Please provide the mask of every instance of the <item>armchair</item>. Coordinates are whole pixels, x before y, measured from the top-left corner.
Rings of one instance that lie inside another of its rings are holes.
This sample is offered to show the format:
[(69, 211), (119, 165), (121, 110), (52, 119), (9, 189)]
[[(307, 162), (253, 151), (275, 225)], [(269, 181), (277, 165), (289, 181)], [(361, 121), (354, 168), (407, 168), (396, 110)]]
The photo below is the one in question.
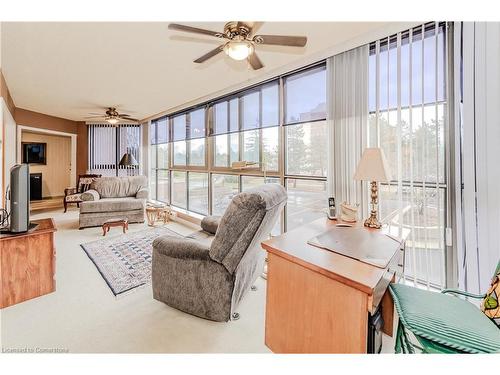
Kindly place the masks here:
[(172, 307), (196, 316), (215, 321), (228, 321), (232, 317), (236, 319), (235, 309), (263, 270), (265, 254), (260, 244), (268, 236), (279, 217), (287, 198), (285, 189), (277, 184), (268, 184), (239, 194), (233, 198), (222, 218), (211, 217), (204, 221), (203, 228), (206, 232), (216, 233), (212, 241), (200, 241), (190, 238), (181, 238), (169, 236), (161, 236), (153, 241), (152, 277), (153, 297)]
[(69, 187), (64, 190), (65, 194), (63, 200), (64, 212), (67, 212), (67, 208), (68, 204), (76, 204), (78, 208), (81, 202), (82, 202), (81, 195), (86, 191), (90, 189), (90, 186), (93, 181), (101, 177), (101, 174), (85, 174), (83, 175), (79, 175), (77, 185), (77, 187)]

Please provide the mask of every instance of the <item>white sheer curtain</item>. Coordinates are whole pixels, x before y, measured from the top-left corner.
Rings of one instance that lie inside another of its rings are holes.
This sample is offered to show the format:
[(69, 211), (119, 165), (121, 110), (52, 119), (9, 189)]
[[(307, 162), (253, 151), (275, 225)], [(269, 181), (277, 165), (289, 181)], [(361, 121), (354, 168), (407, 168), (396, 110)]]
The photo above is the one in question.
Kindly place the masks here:
[(353, 204), (359, 204), (360, 219), (366, 209), (366, 194), (362, 194), (363, 188), (362, 183), (352, 180), (358, 162), (367, 143), (368, 103), (368, 68), (369, 46), (365, 45), (332, 57), (327, 60), (328, 80), (327, 101), (328, 105), (329, 153), (328, 180), (329, 196), (335, 196), (337, 207), (344, 201)]
[(474, 293), (484, 293), (488, 286), (500, 256), (500, 171), (499, 164), (500, 124), (500, 22), (466, 22), (454, 24), (455, 46), (455, 62), (456, 80), (455, 99), (456, 107), (462, 110), (456, 112), (456, 128), (460, 129), (455, 138), (455, 157), (457, 161), (456, 194), (455, 203), (457, 207), (456, 218), (457, 225), (458, 277), (459, 287)]
[(445, 269), (446, 252), (445, 233), (447, 218), (447, 177), (445, 148), (447, 129), (447, 36), (445, 23), (431, 22), (377, 41), (370, 45), (369, 70), (369, 131), (368, 142), (370, 146), (381, 147), (385, 153), (394, 179), (388, 184), (381, 184), (379, 190), (379, 214), (384, 222), (400, 231), (410, 230), (410, 236), (406, 244), (405, 277), (416, 284), (440, 288), (446, 286)]

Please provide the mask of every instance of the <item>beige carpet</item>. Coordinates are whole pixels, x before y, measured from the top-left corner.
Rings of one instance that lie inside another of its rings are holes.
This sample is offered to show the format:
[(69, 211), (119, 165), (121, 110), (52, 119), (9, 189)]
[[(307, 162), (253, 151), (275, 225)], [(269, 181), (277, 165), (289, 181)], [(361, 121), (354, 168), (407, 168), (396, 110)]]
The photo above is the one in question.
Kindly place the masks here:
[[(270, 352), (264, 344), (265, 282), (260, 277), (256, 283), (258, 290), (247, 295), (238, 310), (241, 316), (240, 320), (227, 323), (216, 323), (194, 317), (171, 308), (153, 299), (150, 285), (119, 297), (114, 296), (94, 265), (78, 244), (102, 238), (101, 228), (77, 229), (78, 209), (72, 208), (64, 215), (61, 210), (36, 213), (32, 218), (54, 217), (57, 226), (56, 241), (57, 257), (56, 292), (6, 308), (1, 311), (1, 347), (6, 348), (53, 348), (66, 349), (72, 352), (157, 352), (169, 353), (196, 352), (250, 353)], [(169, 228), (182, 234), (190, 233), (194, 229), (177, 223), (170, 223)], [(130, 224), (130, 231), (136, 231), (147, 227), (141, 224)], [(120, 235), (122, 228), (112, 228), (108, 235), (113, 236)]]

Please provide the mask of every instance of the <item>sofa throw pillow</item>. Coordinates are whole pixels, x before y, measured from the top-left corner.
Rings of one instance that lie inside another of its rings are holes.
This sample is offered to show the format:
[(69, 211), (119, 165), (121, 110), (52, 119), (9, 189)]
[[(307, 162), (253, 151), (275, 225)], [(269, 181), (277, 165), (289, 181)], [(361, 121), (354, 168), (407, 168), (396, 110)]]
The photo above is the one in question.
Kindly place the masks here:
[(486, 294), (481, 306), (481, 309), (487, 317), (489, 317), (500, 329), (500, 308), (499, 304), (500, 288), (500, 270), (497, 268), (496, 274), (493, 278), (491, 285)]

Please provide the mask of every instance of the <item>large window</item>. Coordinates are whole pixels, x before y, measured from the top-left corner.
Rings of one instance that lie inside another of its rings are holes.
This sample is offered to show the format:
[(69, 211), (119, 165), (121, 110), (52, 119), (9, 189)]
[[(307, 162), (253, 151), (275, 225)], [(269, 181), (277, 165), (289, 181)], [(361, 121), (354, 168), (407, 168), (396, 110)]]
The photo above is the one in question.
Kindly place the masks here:
[(239, 177), (236, 175), (232, 175), (212, 174), (212, 213), (215, 215), (223, 215), (232, 198), (239, 193)]
[[(288, 225), (290, 229), (319, 217), (327, 203), (325, 190), (326, 182), (326, 83), (325, 64), (276, 79), (196, 108), (172, 115), (165, 123), (169, 125), (171, 142), (165, 145), (154, 142), (158, 137), (158, 120), (152, 122), (151, 135), (151, 167), (158, 176), (154, 181), (157, 199), (170, 202), (174, 206), (201, 215), (222, 215), (233, 197), (238, 193), (266, 183), (284, 184), (290, 193), (289, 208), (273, 229), (272, 234), (278, 234)], [(232, 164), (238, 161), (245, 161), (250, 164), (242, 170)], [(164, 151), (165, 159), (159, 156)]]
[(322, 66), (315, 69), (311, 69), (285, 78), (285, 124), (308, 122), (318, 120), (322, 120), (326, 118), (326, 68)]
[(188, 172), (188, 182), (189, 200), (188, 209), (193, 212), (204, 215), (207, 215), (209, 210), (208, 209), (208, 173)]
[(326, 186), (327, 156), (326, 93), (326, 69), (323, 65), (312, 69), (289, 76), (284, 79), (285, 117), (285, 184), (288, 194), (288, 202), (285, 210), (286, 214), (285, 228), (290, 230), (323, 216), (327, 201)]
[(140, 125), (118, 124), (120, 125), (102, 124), (88, 124), (87, 128), (88, 136), (88, 167), (89, 173), (101, 174), (104, 176), (116, 176), (139, 175), (139, 170), (138, 166), (120, 166), (119, 163), (122, 157), (125, 153), (129, 153), (133, 155), (140, 164), (140, 154), (141, 134)]
[(169, 172), (170, 138), (168, 122), (168, 117), (163, 117), (151, 122), (150, 127), (150, 141), (151, 145), (149, 157), (150, 163), (150, 195), (152, 199), (156, 199), (167, 202), (170, 202), (169, 186)]
[(446, 28), (444, 23), (429, 23), (370, 44), (369, 71), (369, 143), (373, 146), (380, 146), (384, 151), (392, 172), (393, 181), (380, 187), (380, 213), (385, 222), (401, 230), (407, 229), (411, 230), (407, 245), (405, 270), (407, 278), (427, 285), (441, 287), (445, 285), (445, 252), (444, 235), (446, 224), (445, 206), (447, 190), (445, 160), (446, 94)]

